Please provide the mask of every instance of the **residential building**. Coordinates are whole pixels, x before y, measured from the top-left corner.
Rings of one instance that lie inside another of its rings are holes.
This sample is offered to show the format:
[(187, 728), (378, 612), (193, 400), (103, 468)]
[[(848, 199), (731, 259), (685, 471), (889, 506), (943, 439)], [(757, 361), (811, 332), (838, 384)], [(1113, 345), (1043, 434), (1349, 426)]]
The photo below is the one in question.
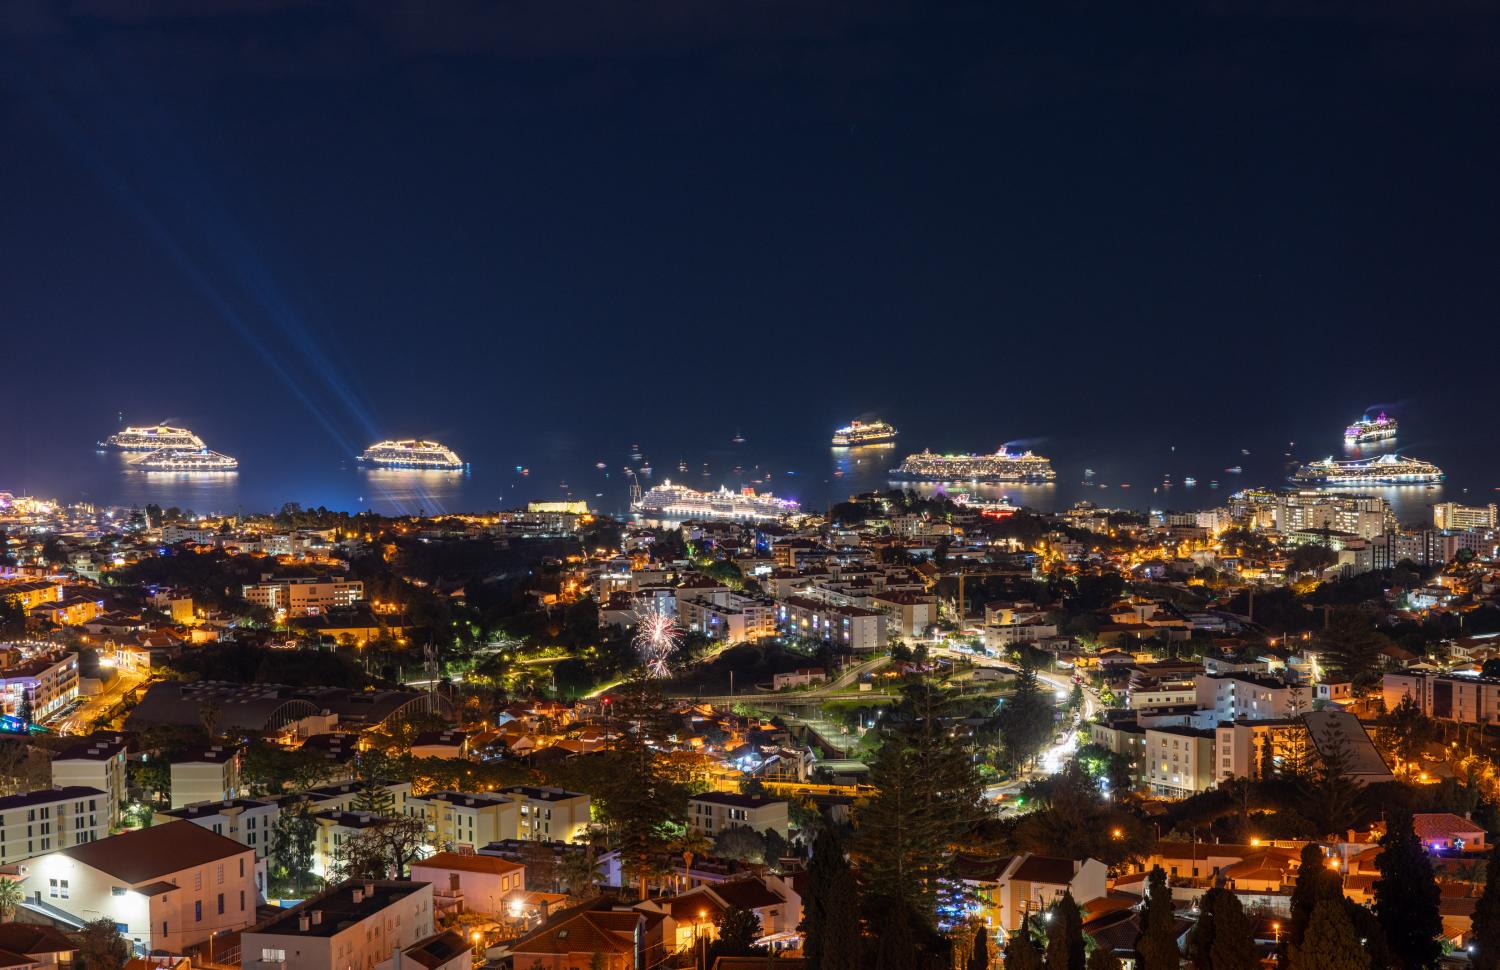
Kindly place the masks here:
[(115, 923), (123, 936), (145, 950), (180, 953), (218, 933), (243, 929), (256, 920), (256, 860), (250, 848), (189, 822), (179, 821), (131, 831), (43, 855), (30, 864), (24, 886), (40, 912), (77, 925), (103, 917)]
[(1313, 692), (1310, 687), (1288, 684), (1276, 678), (1248, 673), (1226, 673), (1218, 675), (1199, 674), (1195, 678), (1195, 699), (1199, 710), (1211, 710), (1214, 719), (1221, 722), (1246, 718), (1253, 719), (1293, 717), (1312, 708)]
[(526, 886), (524, 865), (495, 855), (461, 854), (441, 852), (411, 864), (410, 871), (412, 880), (432, 883), (435, 904), (440, 913), (474, 912), (497, 917), (505, 915), (507, 899), (513, 894), (524, 893)]
[(413, 739), (409, 750), (413, 758), (429, 758), (454, 759), (467, 757), (469, 750), (469, 733), (455, 728), (446, 730), (423, 732)]
[(120, 825), (122, 808), (127, 796), (126, 781), (126, 765), (127, 743), (122, 735), (100, 735), (60, 750), (51, 762), (51, 777), (54, 788), (83, 787), (98, 789), (104, 793), (100, 807), (106, 819), (105, 831)]
[(217, 802), (202, 802), (175, 809), (155, 812), (155, 824), (164, 824), (171, 821), (186, 820), (241, 843), (255, 851), (257, 860), (265, 860), (273, 849), (273, 834), (275, 823), (280, 814), (277, 802), (267, 799), (238, 798)]
[(926, 637), (937, 622), (937, 598), (931, 594), (889, 590), (872, 596), (872, 607), (887, 614), (887, 634), (905, 639), (918, 639)]
[(325, 880), (332, 874), (348, 842), (368, 830), (385, 824), (386, 817), (368, 812), (334, 809), (313, 812), (312, 817), (317, 827), (314, 839), (312, 872)]
[(1433, 504), (1433, 524), (1436, 529), (1445, 530), (1495, 529), (1500, 527), (1500, 520), (1497, 520), (1497, 504), (1493, 503), (1483, 506), (1466, 506), (1452, 502)]
[(498, 794), (506, 796), (519, 803), (519, 826), (516, 835), (506, 835), (501, 838), (515, 837), (523, 840), (577, 842), (586, 838), (591, 819), (591, 801), (589, 795), (553, 787), (515, 786), (498, 790)]
[(239, 792), (241, 753), (238, 747), (214, 745), (174, 761), (170, 767), (170, 785), (171, 805), (173, 809), (204, 802), (220, 802), (236, 798)]
[(1393, 710), (1408, 696), (1424, 714), (1434, 719), (1477, 724), (1500, 723), (1500, 678), (1467, 675), (1418, 672), (1386, 673), (1383, 678), (1383, 699), (1387, 710)]
[(242, 597), (253, 604), (287, 616), (317, 615), (338, 607), (348, 607), (364, 599), (363, 581), (340, 578), (312, 577), (299, 577), (267, 581), (242, 587)]
[(1412, 817), (1413, 828), (1420, 842), (1434, 851), (1451, 850), (1462, 852), (1479, 852), (1488, 848), (1486, 831), (1483, 826), (1475, 823), (1469, 818), (1450, 813), (1415, 813)]
[(71, 970), (76, 965), (77, 943), (50, 925), (35, 925), (16, 922), (0, 923), (0, 960), (7, 970)]
[(784, 839), (788, 837), (789, 827), (788, 806), (786, 802), (755, 795), (724, 792), (707, 792), (688, 798), (688, 824), (690, 829), (711, 838), (728, 828), (744, 825), (762, 834), (773, 829)]
[(1008, 856), (972, 856), (960, 854), (957, 861), (957, 875), (976, 895), (981, 918), (998, 939), (1018, 931), (1028, 916), (1044, 912), (1066, 893), (1071, 893), (1076, 904), (1083, 906), (1106, 896), (1108, 869), (1101, 861), (1090, 858), (1071, 859), (1022, 853)]
[(34, 657), (9, 667), (0, 668), (0, 706), (5, 714), (20, 715), (24, 698), (29, 698), (33, 718), (40, 721), (78, 697), (78, 660), (76, 652), (55, 652)]
[(1372, 539), (1391, 530), (1396, 522), (1386, 499), (1375, 495), (1345, 495), (1315, 490), (1300, 490), (1280, 495), (1275, 508), (1275, 530), (1282, 533), (1329, 531), (1351, 534), (1366, 539)]
[(885, 648), (887, 640), (886, 626), (887, 618), (884, 612), (853, 606), (832, 605), (804, 597), (791, 596), (777, 604), (777, 625), (783, 634), (822, 641), (842, 646), (856, 653), (876, 652)]
[(662, 915), (663, 944), (667, 952), (689, 953), (698, 939), (716, 939), (718, 925), (728, 910), (734, 908), (753, 913), (760, 922), (760, 934), (755, 942), (770, 951), (790, 944), (798, 939), (798, 926), (802, 918), (802, 901), (789, 880), (770, 874), (760, 877), (741, 875), (720, 881), (702, 884), (676, 896), (642, 902), (635, 907), (644, 912)]
[(0, 798), (0, 865), (11, 864), (59, 849), (88, 843), (106, 837), (109, 832), (109, 817), (106, 793), (100, 789), (84, 785), (20, 793)]
[[(637, 970), (657, 964), (661, 958), (648, 959), (648, 955), (660, 947), (659, 941), (651, 938), (651, 921), (639, 910), (609, 909), (606, 903), (598, 902), (561, 911), (511, 945), (513, 966), (533, 970)], [(244, 970), (258, 970), (247, 965)]]
[(405, 950), (433, 936), (435, 925), (432, 884), (415, 881), (360, 881), (350, 879), (241, 933), (241, 970), (375, 970), (390, 959), (394, 949)]
[(774, 673), (772, 684), (774, 690), (780, 690), (799, 687), (805, 687), (817, 683), (825, 683), (828, 679), (827, 671), (823, 668), (801, 668), (788, 672)]
[(684, 598), (678, 590), (677, 612), (679, 624), (686, 630), (702, 634), (711, 640), (732, 643), (762, 640), (776, 635), (776, 610), (774, 602), (728, 591), (719, 599), (705, 598)]
[(515, 837), (519, 830), (519, 802), (504, 795), (492, 793), (469, 794), (446, 791), (411, 797), (406, 802), (406, 814), (425, 819), (430, 834), (429, 843), (436, 847), (461, 851), (470, 851), (494, 841)]
[[(435, 933), (403, 949), (401, 968), (419, 967), (423, 970), (471, 970), (474, 960), (472, 943), (454, 929)], [(377, 965), (377, 970), (398, 970), (392, 958)]]
[(1146, 782), (1153, 794), (1165, 797), (1186, 797), (1212, 788), (1216, 782), (1214, 749), (1216, 737), (1214, 730), (1172, 726), (1146, 728)]

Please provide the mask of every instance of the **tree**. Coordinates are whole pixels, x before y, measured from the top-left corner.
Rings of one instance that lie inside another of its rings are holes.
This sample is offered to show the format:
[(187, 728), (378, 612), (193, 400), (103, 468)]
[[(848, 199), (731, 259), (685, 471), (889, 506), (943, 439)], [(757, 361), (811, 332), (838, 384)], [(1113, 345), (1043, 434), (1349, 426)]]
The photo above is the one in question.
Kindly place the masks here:
[(1043, 965), (1041, 952), (1032, 941), (1027, 919), (1023, 919), (1021, 926), (1008, 942), (1004, 952), (1004, 970), (1042, 970)]
[(1000, 714), (1001, 727), (1010, 759), (1018, 765), (1034, 759), (1051, 735), (1054, 722), (1052, 700), (1041, 690), (1033, 663), (1023, 656), (1020, 671)]
[(966, 970), (989, 970), (989, 942), (987, 929), (984, 925), (980, 925), (975, 933), (969, 958), (966, 963)]
[(1472, 941), (1475, 949), (1470, 959), (1474, 970), (1500, 970), (1500, 841), (1491, 850), (1488, 862), (1489, 870), (1496, 874), (1496, 878), (1487, 880), (1472, 915)]
[(20, 721), (25, 725), (30, 725), (34, 719), (34, 712), (33, 703), (30, 690), (23, 690), (17, 714)]
[(1047, 945), (1045, 959), (1045, 970), (1084, 970), (1085, 960), (1085, 949), (1080, 911), (1070, 892), (1065, 890), (1063, 897), (1050, 909), (1047, 927)]
[(1156, 865), (1149, 874), (1145, 909), (1140, 933), (1135, 944), (1140, 970), (1178, 970), (1181, 960), (1175, 927), (1175, 913), (1164, 870)]
[(808, 869), (808, 887), (803, 902), (804, 953), (809, 970), (857, 970), (861, 965), (861, 942), (858, 892), (855, 880), (836, 832), (826, 825), (816, 839)]
[(718, 857), (758, 864), (765, 862), (765, 840), (758, 832), (746, 825), (735, 825), (720, 831), (714, 838), (714, 855)]
[(575, 897), (588, 898), (598, 894), (597, 883), (600, 876), (600, 867), (595, 859), (593, 846), (589, 845), (586, 849), (580, 851), (573, 849), (568, 850), (558, 865), (558, 878), (569, 894)]
[(274, 834), (272, 856), (275, 862), (294, 885), (301, 885), (310, 874), (314, 858), (314, 847), (318, 826), (308, 811), (305, 803), (300, 803), (293, 808), (285, 809), (278, 815), (273, 828)]
[(1316, 843), (1308, 842), (1301, 851), (1297, 878), (1290, 900), (1290, 915), (1287, 932), (1283, 935), (1279, 949), (1279, 960), (1284, 966), (1291, 946), (1301, 942), (1314, 910), (1320, 901), (1341, 898), (1342, 894), (1339, 875), (1326, 867), (1324, 855)]
[(386, 785), (376, 782), (363, 784), (351, 803), (355, 811), (365, 812), (383, 817), (392, 817), (397, 815), (394, 796)]
[(892, 905), (892, 910), (877, 943), (875, 970), (918, 970), (921, 965), (912, 928), (913, 915), (898, 902)]
[(1086, 970), (1122, 970), (1122, 964), (1118, 957), (1104, 945), (1098, 945), (1089, 956), (1086, 966)]
[(705, 965), (712, 966), (719, 956), (750, 956), (764, 951), (757, 944), (761, 931), (761, 921), (754, 912), (730, 905), (723, 913), (717, 923), (718, 937), (708, 949)]
[(1290, 970), (1368, 970), (1369, 959), (1340, 901), (1326, 899), (1319, 902), (1314, 910), (1302, 943), (1291, 947), (1289, 963)]
[(0, 922), (10, 922), (14, 917), (17, 909), (24, 898), (24, 894), (19, 881), (9, 878), (0, 878)]
[(1386, 834), (1381, 840), (1382, 850), (1376, 861), (1379, 876), (1374, 884), (1375, 910), (1391, 953), (1404, 970), (1430, 970), (1436, 966), (1442, 952), (1440, 940), (1442, 925), (1439, 906), (1440, 896), (1430, 861), (1415, 833), (1411, 815), (1403, 811), (1389, 820)]
[(123, 970), (131, 955), (130, 946), (117, 929), (114, 920), (110, 918), (102, 918), (86, 923), (73, 937), (78, 948), (75, 961), (79, 966), (79, 970)]
[(1202, 896), (1198, 921), (1188, 938), (1186, 951), (1196, 970), (1258, 970), (1260, 962), (1250, 923), (1237, 896), (1227, 889), (1216, 887)]
[(617, 692), (614, 713), (623, 729), (614, 747), (605, 755), (608, 770), (598, 790), (601, 812), (615, 839), (626, 876), (636, 882), (641, 898), (646, 898), (648, 878), (661, 873), (676, 822), (687, 815), (687, 791), (673, 776), (659, 751), (665, 748), (672, 729), (659, 685), (640, 670), (634, 671)]
[(1368, 614), (1357, 607), (1338, 607), (1330, 613), (1327, 624), (1317, 637), (1321, 650), (1324, 665), (1357, 684), (1369, 683), (1375, 673), (1384, 649), (1390, 645), (1389, 639), (1375, 628)]
[(954, 863), (952, 847), (966, 837), (981, 816), (981, 786), (968, 750), (931, 715), (931, 689), (923, 684), (918, 702), (925, 710), (915, 723), (904, 729), (888, 731), (872, 766), (872, 778), (878, 790), (857, 815), (858, 833), (855, 847), (862, 861), (863, 882), (871, 888), (870, 896), (899, 905), (929, 927), (934, 925), (939, 899)]

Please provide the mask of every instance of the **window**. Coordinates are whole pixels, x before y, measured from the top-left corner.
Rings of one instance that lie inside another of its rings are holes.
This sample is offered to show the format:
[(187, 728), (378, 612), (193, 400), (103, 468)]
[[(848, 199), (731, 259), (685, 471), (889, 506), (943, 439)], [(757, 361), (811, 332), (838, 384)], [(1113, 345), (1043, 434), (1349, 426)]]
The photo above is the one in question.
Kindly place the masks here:
[(222, 884), (224, 880), (224, 865), (221, 863), (216, 866), (216, 884)]
[(199, 870), (194, 872), (194, 891), (201, 891), (203, 875), (201, 870)]
[(219, 915), (223, 915), (225, 911), (225, 898), (223, 893), (219, 893), (217, 896), (217, 911)]
[(194, 903), (195, 922), (201, 922), (202, 914), (202, 901), (200, 900)]
[(126, 895), (127, 889), (121, 886), (111, 886), (111, 895), (115, 897), (122, 897)]
[(240, 889), (239, 896), (239, 909), (243, 912), (245, 908), (245, 891)]
[(239, 875), (242, 879), (245, 874), (245, 861), (242, 856), (239, 860)]
[(284, 949), (274, 948), (262, 948), (261, 961), (267, 963), (285, 962), (286, 958)]
[(69, 899), (69, 880), (53, 878), (49, 880), (49, 898)]
[(168, 922), (164, 920), (162, 924), (162, 933), (164, 936), (168, 934)]

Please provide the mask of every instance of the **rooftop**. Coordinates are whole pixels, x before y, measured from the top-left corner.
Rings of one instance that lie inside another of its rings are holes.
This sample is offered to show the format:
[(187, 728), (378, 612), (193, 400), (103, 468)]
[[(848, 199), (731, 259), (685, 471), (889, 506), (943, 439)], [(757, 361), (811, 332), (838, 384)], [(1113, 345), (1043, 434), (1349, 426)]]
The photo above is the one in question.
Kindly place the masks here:
[(96, 841), (59, 850), (60, 854), (134, 885), (151, 881), (200, 865), (253, 852), (249, 847), (188, 821), (183, 820), (126, 832)]
[[(429, 887), (429, 883), (410, 881), (387, 881), (367, 882), (348, 880), (291, 908), (246, 932), (257, 934), (308, 937), (331, 937), (398, 902)], [(306, 928), (302, 928), (301, 915), (321, 912), (321, 920), (315, 923), (310, 919)]]
[(494, 855), (473, 855), (448, 852), (440, 852), (432, 856), (412, 863), (413, 868), (429, 868), (500, 875), (512, 873), (524, 867), (519, 863)]
[(0, 812), (33, 806), (83, 798), (96, 798), (104, 796), (104, 792), (96, 788), (84, 786), (70, 786), (61, 788), (44, 789), (7, 796), (0, 799)]

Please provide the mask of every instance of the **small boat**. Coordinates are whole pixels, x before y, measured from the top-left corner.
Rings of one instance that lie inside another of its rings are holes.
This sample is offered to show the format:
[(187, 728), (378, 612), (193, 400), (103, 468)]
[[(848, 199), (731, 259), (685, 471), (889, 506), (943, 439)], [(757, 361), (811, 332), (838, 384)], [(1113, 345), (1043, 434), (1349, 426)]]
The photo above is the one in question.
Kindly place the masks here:
[(735, 434), (731, 441), (735, 444), (743, 444), (746, 439), (738, 428)]
[(1084, 468), (1084, 474), (1085, 478), (1093, 478), (1095, 475), (1095, 471), (1090, 468)]
[(1249, 456), (1250, 454), (1249, 450), (1242, 448), (1241, 451), (1242, 455)]
[(1196, 486), (1197, 482), (1197, 478), (1190, 476), (1184, 478), (1184, 485), (1189, 487)]
[(630, 456), (633, 460), (638, 461), (642, 460), (643, 456), (639, 444), (633, 444), (631, 449)]
[(1215, 488), (1215, 489), (1219, 487), (1219, 482), (1215, 480), (1210, 482), (1210, 488)]
[(648, 464), (641, 465), (640, 472), (641, 474), (650, 475), (652, 474), (652, 466)]
[(688, 463), (684, 460), (679, 460), (678, 467), (680, 473), (686, 473), (688, 470)]
[(1241, 474), (1243, 470), (1242, 466), (1237, 465), (1226, 468), (1225, 471), (1232, 474)]
[(601, 470), (607, 468), (606, 463), (602, 461), (596, 462), (595, 467)]

